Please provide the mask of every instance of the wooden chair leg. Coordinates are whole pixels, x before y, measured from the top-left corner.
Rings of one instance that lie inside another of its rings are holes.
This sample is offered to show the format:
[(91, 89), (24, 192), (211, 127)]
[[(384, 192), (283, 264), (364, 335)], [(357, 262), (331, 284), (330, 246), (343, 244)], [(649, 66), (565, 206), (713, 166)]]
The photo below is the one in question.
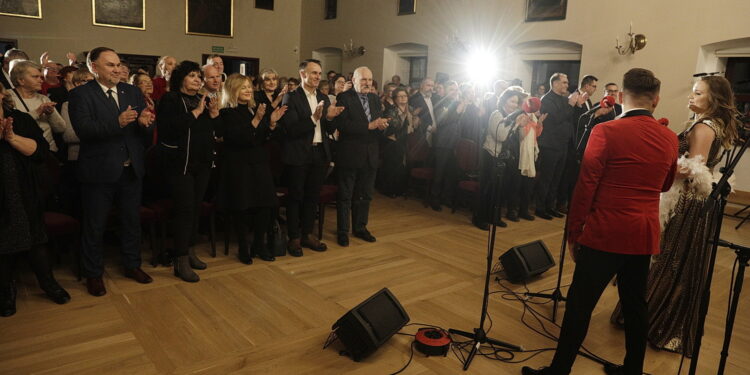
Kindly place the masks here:
[(149, 234), (150, 238), (149, 240), (152, 254), (152, 258), (156, 257), (157, 252), (158, 252), (156, 244), (157, 238), (156, 224), (155, 222), (151, 222), (150, 224), (149, 222)]
[(325, 218), (325, 205), (324, 203), (320, 203), (318, 207), (319, 212), (318, 213), (318, 240), (322, 240), (324, 222)]
[(228, 212), (225, 216), (225, 220), (224, 241), (224, 255), (228, 257), (229, 251), (229, 241), (231, 233), (231, 216)]
[(209, 239), (211, 247), (211, 256), (215, 258), (216, 256), (216, 242), (215, 219), (215, 212), (211, 212), (209, 216)]

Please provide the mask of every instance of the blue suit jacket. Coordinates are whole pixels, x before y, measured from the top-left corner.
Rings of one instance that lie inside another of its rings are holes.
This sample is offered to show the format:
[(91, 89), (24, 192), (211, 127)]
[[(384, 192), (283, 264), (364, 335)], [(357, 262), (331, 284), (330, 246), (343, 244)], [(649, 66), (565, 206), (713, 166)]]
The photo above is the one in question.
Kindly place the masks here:
[(125, 161), (129, 158), (136, 174), (140, 179), (144, 174), (145, 137), (150, 133), (150, 128), (145, 129), (134, 121), (121, 129), (118, 120), (118, 115), (130, 106), (139, 113), (145, 108), (145, 101), (139, 89), (129, 84), (120, 83), (116, 86), (119, 104), (119, 111), (115, 111), (114, 107), (108, 100), (106, 95), (95, 79), (72, 90), (69, 97), (69, 111), (72, 125), (81, 142), (78, 163), (78, 178), (83, 183), (114, 183), (120, 178)]

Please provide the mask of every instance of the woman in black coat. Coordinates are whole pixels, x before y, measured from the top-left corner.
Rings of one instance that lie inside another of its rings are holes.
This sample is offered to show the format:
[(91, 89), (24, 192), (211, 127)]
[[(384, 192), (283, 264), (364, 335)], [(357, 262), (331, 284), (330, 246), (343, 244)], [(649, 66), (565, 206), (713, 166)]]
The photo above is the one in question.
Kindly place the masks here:
[[(265, 236), (270, 227), (273, 209), (277, 204), (276, 193), (270, 166), (268, 152), (264, 145), (269, 140), (278, 120), (283, 116), (287, 106), (279, 106), (266, 118), (266, 104), (256, 105), (252, 83), (248, 77), (238, 74), (231, 74), (224, 85), (224, 107), (221, 111), (222, 127), (219, 132), (224, 141), (220, 169), (218, 203), (219, 208), (232, 214), (237, 229), (240, 261), (251, 265), (253, 256), (257, 256), (266, 261), (275, 260), (265, 243)], [(254, 236), (252, 249), (248, 251), (247, 237), (248, 225), (252, 220)]]
[(6, 317), (16, 313), (16, 299), (17, 291), (13, 277), (15, 259), (18, 255), (26, 256), (42, 290), (56, 303), (63, 304), (70, 300), (70, 296), (53, 277), (51, 262), (45, 245), (47, 241), (43, 218), (43, 194), (40, 188), (39, 168), (43, 168), (49, 149), (41, 130), (32, 117), (14, 108), (13, 100), (5, 89), (0, 86), (0, 166), (0, 316)]
[(220, 121), (219, 114), (219, 103), (215, 100), (209, 100), (205, 95), (198, 95), (202, 80), (202, 74), (199, 64), (189, 61), (183, 61), (173, 71), (169, 81), (170, 89), (161, 99), (158, 109), (157, 120), (161, 167), (161, 171), (166, 178), (172, 194), (173, 205), (174, 274), (186, 282), (197, 282), (200, 278), (192, 269), (206, 269), (206, 264), (199, 259), (190, 245), (191, 237), (198, 229), (199, 209), (209, 181), (214, 152), (214, 131)]
[(406, 189), (407, 179), (406, 160), (407, 138), (418, 125), (419, 117), (414, 115), (408, 104), (408, 94), (405, 88), (397, 87), (392, 91), (391, 96), (394, 104), (388, 107), (385, 112), (385, 117), (389, 119), (389, 126), (384, 132), (383, 162), (378, 174), (378, 188), (381, 193), (392, 198), (403, 195)]

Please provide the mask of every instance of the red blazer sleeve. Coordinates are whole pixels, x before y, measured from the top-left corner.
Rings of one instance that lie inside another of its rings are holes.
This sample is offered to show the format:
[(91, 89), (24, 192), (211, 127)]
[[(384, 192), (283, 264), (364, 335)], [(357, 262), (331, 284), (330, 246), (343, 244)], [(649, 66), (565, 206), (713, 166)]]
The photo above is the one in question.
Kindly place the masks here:
[(603, 126), (597, 126), (592, 131), (582, 161), (579, 177), (576, 186), (571, 203), (568, 219), (568, 242), (577, 243), (580, 236), (581, 236), (586, 219), (589, 214), (601, 179), (606, 167), (608, 158), (607, 151), (607, 144)]

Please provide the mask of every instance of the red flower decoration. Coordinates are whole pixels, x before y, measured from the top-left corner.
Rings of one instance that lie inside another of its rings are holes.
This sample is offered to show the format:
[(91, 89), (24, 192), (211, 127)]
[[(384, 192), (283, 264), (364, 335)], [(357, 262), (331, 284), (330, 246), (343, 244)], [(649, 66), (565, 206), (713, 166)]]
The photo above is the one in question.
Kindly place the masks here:
[(657, 120), (661, 125), (668, 126), (669, 124), (669, 120), (666, 118), (661, 118)]

